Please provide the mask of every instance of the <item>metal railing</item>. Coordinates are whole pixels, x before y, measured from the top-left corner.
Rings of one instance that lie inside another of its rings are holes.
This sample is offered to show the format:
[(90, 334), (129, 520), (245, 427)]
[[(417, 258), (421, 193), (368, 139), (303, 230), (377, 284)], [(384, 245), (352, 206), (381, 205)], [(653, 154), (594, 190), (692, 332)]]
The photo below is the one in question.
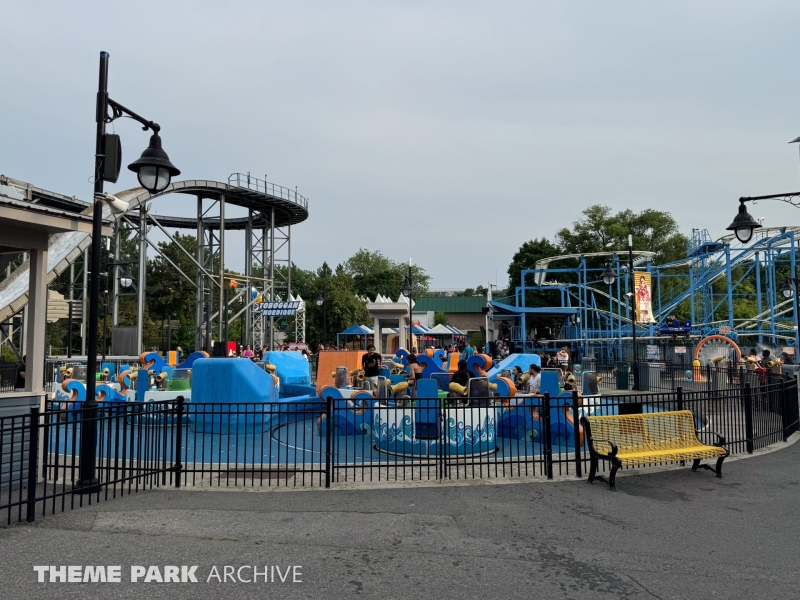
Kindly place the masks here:
[(174, 483), (174, 469), (179, 469), (182, 428), (175, 426), (179, 402), (127, 403), (101, 403), (92, 418), (97, 431), (96, 449), (98, 486), (93, 493), (82, 494), (75, 492), (79, 477), (81, 427), (86, 422), (79, 403), (64, 405), (48, 401), (45, 413), (37, 407), (31, 409), (29, 414), (0, 418), (0, 514), (5, 513), (6, 524), (16, 520), (34, 521), (37, 515), (52, 514), (139, 491)]
[(13, 392), (15, 389), (17, 364), (13, 363), (2, 363), (0, 366), (0, 393), (5, 392)]
[(302, 207), (307, 210), (308, 206), (308, 200), (294, 190), (262, 180), (255, 178), (248, 174), (234, 173), (228, 177), (228, 184), (262, 193), (271, 196), (287, 200)]
[(659, 362), (617, 362), (613, 363), (599, 362), (593, 359), (583, 359), (583, 370), (594, 372), (598, 379), (600, 388), (604, 390), (633, 391), (634, 379), (634, 370), (637, 370), (638, 391), (651, 392), (676, 391), (679, 387), (686, 391), (710, 391), (741, 387), (747, 381), (754, 385), (765, 382), (767, 375), (774, 376), (776, 373), (768, 373), (764, 370), (752, 370), (741, 367), (720, 367), (709, 364), (699, 367)]
[(625, 394), (610, 396), (582, 396), (576, 391), (550, 397), (469, 398), (467, 407), (446, 399), (335, 400), (299, 402), (201, 404), (188, 401), (101, 403), (94, 416), (97, 433), (96, 459), (99, 488), (89, 495), (76, 493), (80, 462), (79, 449), (84, 415), (80, 403), (48, 402), (44, 414), (36, 407), (26, 415), (0, 418), (0, 512), (8, 523), (66, 510), (154, 487), (336, 486), (345, 482), (431, 480), (572, 476), (583, 477), (591, 460), (580, 423), (580, 417), (690, 409), (701, 436), (712, 431), (724, 436), (730, 454), (752, 453), (757, 449), (786, 439), (800, 427), (796, 379), (768, 373), (763, 380), (746, 378), (727, 388), (688, 391), (679, 386), (674, 392)]

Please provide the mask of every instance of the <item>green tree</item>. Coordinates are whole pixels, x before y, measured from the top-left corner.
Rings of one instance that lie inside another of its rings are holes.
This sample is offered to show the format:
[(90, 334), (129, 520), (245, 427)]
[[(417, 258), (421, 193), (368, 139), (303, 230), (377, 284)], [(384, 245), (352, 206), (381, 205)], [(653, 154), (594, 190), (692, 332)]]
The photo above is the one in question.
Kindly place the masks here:
[[(335, 273), (325, 261), (316, 273), (316, 282), (317, 288), (313, 294), (312, 299), (306, 302), (307, 312), (307, 341), (314, 346), (320, 342), (330, 345), (335, 344), (336, 334), (354, 324), (365, 324), (369, 322), (369, 317), (365, 303), (358, 299), (353, 289), (353, 277), (347, 273), (342, 265), (337, 266)], [(316, 298), (321, 295), (323, 299), (323, 306), (317, 306)]]
[(656, 253), (651, 262), (661, 264), (674, 261), (685, 256), (687, 238), (679, 231), (677, 223), (668, 212), (647, 209), (637, 214), (628, 208), (613, 215), (611, 207), (600, 205), (592, 205), (582, 212), (582, 217), (567, 228), (563, 228), (556, 233), (556, 240), (561, 254), (584, 254), (614, 250), (626, 250), (628, 245), (628, 235), (633, 236), (633, 250), (646, 250)]
[(479, 331), (474, 331), (469, 337), (468, 341), (469, 345), (473, 346), (477, 349), (479, 349), (483, 346), (485, 346), (486, 341), (483, 333)]
[(434, 325), (447, 325), (449, 321), (448, 315), (444, 312), (440, 311), (439, 312), (435, 312), (434, 317)]
[[(514, 255), (511, 263), (508, 268), (509, 282), (509, 295), (515, 293), (516, 288), (521, 285), (521, 275), (523, 270), (535, 269), (537, 261), (560, 254), (559, 248), (547, 239), (543, 237), (525, 242)], [(543, 290), (526, 291), (525, 306), (537, 307), (558, 305), (559, 297), (555, 291)], [(529, 286), (534, 284), (533, 274), (527, 274), (525, 284)]]
[[(181, 328), (172, 334), (172, 346), (180, 345), (185, 349), (194, 347), (196, 296), (196, 289), (169, 261), (175, 264), (183, 273), (194, 281), (197, 270), (195, 263), (173, 242), (159, 242), (159, 249), (164, 256), (159, 255), (148, 261), (146, 302), (149, 315), (158, 331), (159, 345), (164, 335), (161, 326), (161, 322), (171, 317), (180, 320)], [(197, 243), (194, 235), (175, 233), (175, 241), (194, 257), (196, 255)], [(237, 339), (233, 334), (229, 325), (229, 339)]]
[[(379, 294), (395, 299), (399, 297), (402, 285), (408, 273), (408, 264), (396, 262), (386, 257), (379, 251), (374, 252), (361, 248), (343, 264), (344, 272), (353, 277), (354, 290), (356, 294), (374, 299)], [(424, 269), (418, 265), (412, 265), (411, 269), (412, 279), (412, 298), (416, 300), (427, 292), (430, 280)]]

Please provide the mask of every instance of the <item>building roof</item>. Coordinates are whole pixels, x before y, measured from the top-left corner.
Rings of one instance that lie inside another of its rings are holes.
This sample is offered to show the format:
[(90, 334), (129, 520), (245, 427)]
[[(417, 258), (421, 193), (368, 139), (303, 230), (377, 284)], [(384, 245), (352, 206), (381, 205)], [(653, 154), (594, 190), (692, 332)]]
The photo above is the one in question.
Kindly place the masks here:
[(486, 296), (438, 296), (436, 297), (421, 297), (414, 306), (413, 312), (431, 312), (458, 313), (481, 313), (488, 305)]

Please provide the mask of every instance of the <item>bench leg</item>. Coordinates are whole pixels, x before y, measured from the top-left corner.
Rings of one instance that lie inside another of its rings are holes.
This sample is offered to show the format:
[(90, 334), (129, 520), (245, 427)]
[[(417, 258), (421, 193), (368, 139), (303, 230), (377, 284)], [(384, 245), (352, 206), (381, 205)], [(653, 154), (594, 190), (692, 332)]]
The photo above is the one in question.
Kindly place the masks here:
[(719, 457), (716, 463), (716, 468), (710, 466), (706, 464), (700, 464), (700, 459), (694, 459), (693, 464), (691, 470), (696, 472), (698, 468), (702, 468), (710, 471), (716, 474), (717, 478), (722, 478), (721, 468), (723, 462), (726, 457)]
[(604, 477), (606, 476), (598, 475), (592, 477), (597, 480), (608, 484), (610, 491), (616, 491), (615, 481), (616, 471), (621, 467), (621, 463), (612, 460), (612, 467), (609, 474), (608, 478)]
[(598, 462), (597, 457), (591, 456), (590, 461), (590, 469), (588, 477), (588, 483), (593, 483), (596, 476), (597, 471), (598, 467)]
[(609, 476), (608, 481), (609, 487), (611, 491), (616, 491), (615, 483), (615, 479), (616, 473), (619, 467), (617, 464), (613, 464)]
[(721, 472), (723, 460), (727, 457), (722, 457), (718, 458), (716, 465), (716, 474), (717, 478), (722, 478), (722, 470)]

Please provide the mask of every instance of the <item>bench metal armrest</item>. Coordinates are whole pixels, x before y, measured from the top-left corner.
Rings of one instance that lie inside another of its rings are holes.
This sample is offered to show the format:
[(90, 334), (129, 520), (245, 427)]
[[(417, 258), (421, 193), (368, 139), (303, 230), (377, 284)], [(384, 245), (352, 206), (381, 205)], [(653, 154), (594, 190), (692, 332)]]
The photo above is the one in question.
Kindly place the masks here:
[(725, 445), (726, 441), (725, 437), (713, 431), (697, 430), (695, 432), (699, 439), (699, 434), (709, 434), (717, 436), (717, 442), (712, 444), (714, 446), (722, 447)]
[(595, 442), (603, 442), (611, 446), (611, 452), (608, 453), (608, 458), (612, 458), (617, 455), (618, 448), (616, 444), (610, 440), (606, 440), (592, 439), (592, 445)]
[[(584, 428), (587, 436), (590, 454), (597, 457), (604, 458), (612, 458), (616, 457), (618, 450), (617, 445), (612, 440), (597, 439), (592, 436), (591, 425), (586, 416), (582, 416), (579, 421)], [(602, 454), (597, 451), (595, 444), (595, 442), (601, 442), (608, 443), (611, 447), (611, 452), (607, 454)]]
[(611, 452), (606, 455), (600, 455), (602, 456), (606, 456), (610, 458), (617, 456), (618, 448), (614, 441), (603, 439), (599, 439), (591, 438), (590, 440), (592, 447), (596, 448), (595, 443), (600, 442), (609, 444), (611, 447)]

